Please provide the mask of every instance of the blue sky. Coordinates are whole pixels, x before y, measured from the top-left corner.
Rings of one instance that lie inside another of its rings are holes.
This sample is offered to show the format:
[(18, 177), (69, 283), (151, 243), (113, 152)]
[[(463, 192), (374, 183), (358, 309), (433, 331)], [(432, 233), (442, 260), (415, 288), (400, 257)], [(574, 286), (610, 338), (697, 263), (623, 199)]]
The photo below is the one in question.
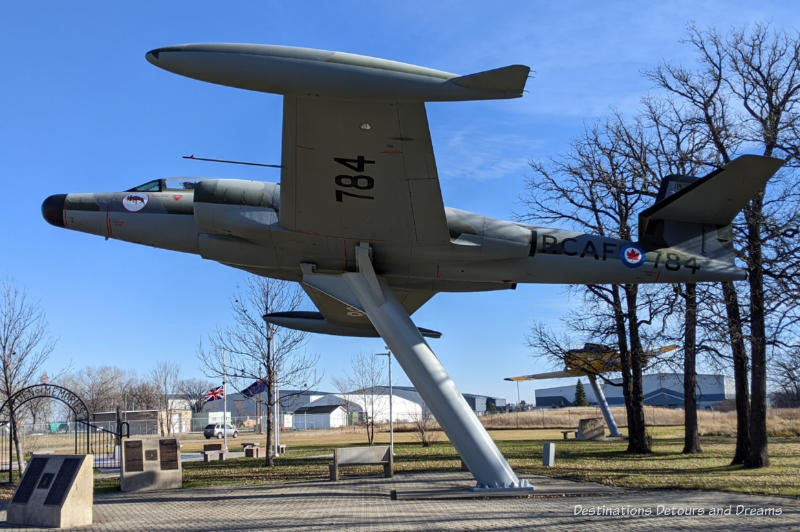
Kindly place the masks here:
[[(24, 288), (47, 314), (50, 330), (58, 341), (48, 372), (110, 364), (145, 373), (164, 357), (178, 362), (185, 377), (202, 377), (195, 353), (202, 337), (229, 322), (231, 295), (247, 274), (195, 257), (53, 228), (40, 217), (41, 200), (52, 193), (124, 190), (154, 178), (181, 175), (279, 180), (278, 171), (184, 161), (183, 154), (278, 163), (280, 156), (281, 97), (196, 82), (155, 68), (143, 58), (146, 51), (161, 46), (190, 42), (247, 42), (311, 47), (370, 55), (465, 74), (517, 63), (533, 67), (525, 98), (506, 101), (427, 104), (444, 201), (448, 205), (506, 219), (519, 210), (529, 161), (563, 153), (585, 125), (615, 109), (631, 115), (652, 86), (640, 73), (662, 61), (691, 64), (691, 50), (680, 43), (689, 22), (722, 30), (757, 21), (772, 22), (776, 28), (796, 30), (800, 18), (794, 2), (660, 2), (643, 9), (644, 2), (269, 2), (5, 2), (0, 9), (0, 41), (4, 62), (0, 96), (0, 175), (5, 200), (0, 215), (0, 276)], [(440, 294), (414, 315), (416, 323), (445, 333), (430, 344), (463, 392), (494, 394), (516, 401), (516, 387), (502, 377), (551, 369), (545, 361), (533, 359), (523, 342), (530, 323), (536, 319), (555, 325), (572, 303), (563, 287), (528, 285), (504, 293)], [(306, 349), (320, 355), (324, 389), (348, 367), (351, 353), (383, 351), (383, 341), (313, 336)], [(531, 401), (533, 384), (522, 384), (522, 398)], [(395, 383), (408, 384), (406, 377), (396, 370)]]

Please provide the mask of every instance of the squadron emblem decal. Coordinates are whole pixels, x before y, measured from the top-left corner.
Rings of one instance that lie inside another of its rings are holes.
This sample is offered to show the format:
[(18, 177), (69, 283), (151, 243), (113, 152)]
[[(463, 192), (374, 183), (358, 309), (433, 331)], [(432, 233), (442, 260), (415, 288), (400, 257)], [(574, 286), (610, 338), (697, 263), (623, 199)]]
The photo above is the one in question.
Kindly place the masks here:
[(630, 268), (636, 268), (640, 266), (644, 263), (646, 256), (643, 250), (633, 245), (626, 245), (621, 248), (621, 259), (623, 263)]
[(139, 193), (132, 193), (125, 196), (122, 201), (122, 204), (125, 209), (130, 212), (136, 212), (144, 208), (149, 201), (149, 197), (147, 194)]

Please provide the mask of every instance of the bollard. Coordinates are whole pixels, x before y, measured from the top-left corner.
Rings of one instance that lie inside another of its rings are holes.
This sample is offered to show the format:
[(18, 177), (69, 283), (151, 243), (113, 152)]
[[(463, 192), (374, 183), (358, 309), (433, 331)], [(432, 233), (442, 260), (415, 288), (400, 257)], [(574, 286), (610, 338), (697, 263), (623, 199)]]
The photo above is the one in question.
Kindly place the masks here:
[(555, 443), (545, 443), (543, 451), (543, 466), (547, 466), (549, 467), (554, 466), (555, 460)]

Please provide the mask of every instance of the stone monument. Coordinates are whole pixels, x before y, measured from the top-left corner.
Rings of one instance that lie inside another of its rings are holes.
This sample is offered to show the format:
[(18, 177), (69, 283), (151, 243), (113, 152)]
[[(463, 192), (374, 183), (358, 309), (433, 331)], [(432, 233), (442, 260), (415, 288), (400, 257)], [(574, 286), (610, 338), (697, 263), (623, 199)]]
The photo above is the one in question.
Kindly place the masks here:
[(150, 439), (134, 440), (126, 439), (122, 446), (122, 461), (120, 471), (120, 491), (143, 491), (169, 489), (178, 489), (182, 487), (182, 467), (180, 457), (180, 446), (177, 440), (173, 439)]
[(93, 519), (93, 455), (33, 455), (7, 508), (7, 523), (17, 525), (68, 528), (90, 525)]
[(591, 440), (600, 439), (605, 436), (605, 424), (603, 418), (586, 418), (579, 421), (577, 436), (577, 440)]

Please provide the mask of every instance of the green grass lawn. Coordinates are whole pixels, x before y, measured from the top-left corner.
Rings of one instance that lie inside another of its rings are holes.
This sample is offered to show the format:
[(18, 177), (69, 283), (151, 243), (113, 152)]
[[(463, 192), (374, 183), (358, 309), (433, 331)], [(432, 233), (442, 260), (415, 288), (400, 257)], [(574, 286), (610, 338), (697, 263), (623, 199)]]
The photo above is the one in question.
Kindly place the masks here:
[[(749, 470), (729, 465), (736, 441), (730, 437), (701, 437), (703, 453), (698, 455), (683, 455), (682, 427), (657, 427), (650, 429), (653, 440), (653, 455), (627, 455), (625, 441), (592, 441), (562, 440), (559, 430), (499, 430), (490, 432), (503, 453), (520, 477), (542, 475), (597, 482), (608, 485), (645, 489), (701, 489), (800, 497), (800, 441), (796, 438), (770, 437), (769, 449), (771, 464), (768, 468)], [(223, 485), (251, 485), (298, 480), (327, 480), (329, 460), (312, 456), (330, 453), (333, 447), (363, 443), (327, 441), (319, 444), (303, 443), (302, 447), (293, 447), (270, 468), (264, 466), (264, 459), (239, 458), (216, 463), (184, 462), (184, 487)], [(459, 470), (459, 457), (449, 442), (441, 441), (428, 448), (423, 448), (417, 442), (396, 442), (395, 472), (412, 472)], [(556, 466), (547, 468), (542, 466), (542, 449), (545, 442), (556, 442)], [(118, 490), (118, 478), (104, 479), (97, 478), (96, 491)], [(380, 475), (382, 469), (376, 467), (348, 468), (345, 475)]]

